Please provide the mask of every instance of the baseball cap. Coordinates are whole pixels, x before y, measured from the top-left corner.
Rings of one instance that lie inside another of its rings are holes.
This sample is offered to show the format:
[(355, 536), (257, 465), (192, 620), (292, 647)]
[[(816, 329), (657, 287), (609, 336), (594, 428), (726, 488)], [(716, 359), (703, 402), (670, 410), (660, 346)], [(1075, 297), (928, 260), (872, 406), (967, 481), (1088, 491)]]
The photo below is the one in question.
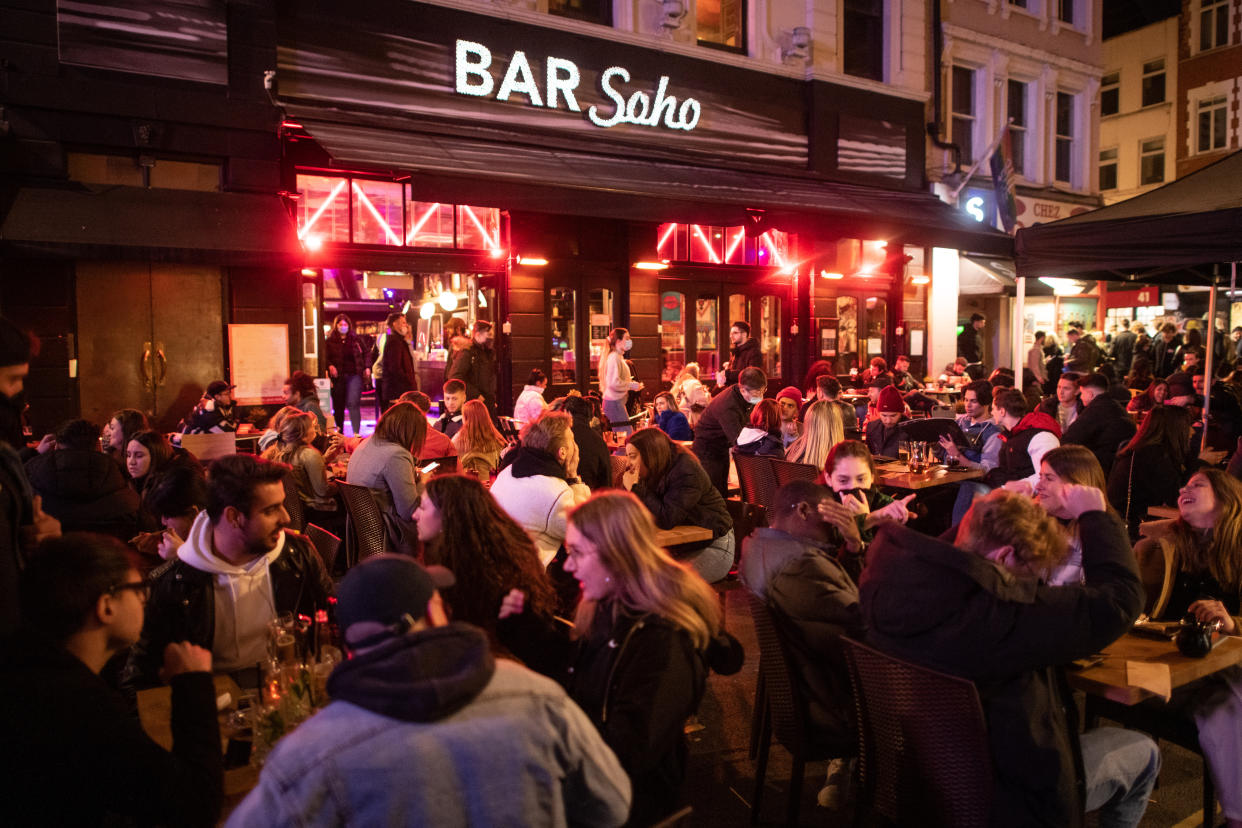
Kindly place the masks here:
[(206, 393), (208, 396), (212, 396), (222, 393), (227, 390), (231, 390), (237, 386), (231, 384), (224, 380), (217, 380), (212, 382), (207, 386)]
[[(367, 559), (351, 569), (341, 581), (336, 591), (338, 622), (348, 638), (348, 628), (360, 622), (372, 622), (396, 628), (408, 615), (411, 622), (423, 618), (429, 601), (436, 590), (450, 587), (456, 582), (453, 574), (446, 568), (439, 566), (424, 567), (411, 558), (392, 554), (382, 554)], [(404, 630), (394, 629), (393, 634), (399, 634)]]

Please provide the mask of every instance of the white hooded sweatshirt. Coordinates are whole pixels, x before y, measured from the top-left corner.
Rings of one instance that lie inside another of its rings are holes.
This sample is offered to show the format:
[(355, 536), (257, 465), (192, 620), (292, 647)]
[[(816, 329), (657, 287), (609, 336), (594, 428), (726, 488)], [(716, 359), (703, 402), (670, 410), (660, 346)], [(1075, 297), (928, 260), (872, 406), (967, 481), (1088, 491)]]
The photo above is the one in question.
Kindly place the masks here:
[(214, 597), (215, 619), (212, 648), (213, 670), (219, 674), (252, 667), (268, 658), (268, 623), (276, 618), (275, 600), (269, 570), (270, 565), (282, 552), (285, 540), (283, 531), (275, 549), (241, 566), (228, 563), (215, 552), (212, 541), (212, 525), (205, 510), (197, 515), (185, 543), (176, 551), (180, 560), (194, 568), (214, 575)]

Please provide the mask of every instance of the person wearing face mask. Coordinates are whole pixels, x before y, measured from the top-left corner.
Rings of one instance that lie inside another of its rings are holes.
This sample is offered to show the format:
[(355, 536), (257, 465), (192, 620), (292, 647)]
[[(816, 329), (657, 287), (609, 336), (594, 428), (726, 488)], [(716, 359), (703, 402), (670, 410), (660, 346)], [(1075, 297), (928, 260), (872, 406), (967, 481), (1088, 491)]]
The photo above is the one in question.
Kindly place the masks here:
[(360, 406), (363, 383), (370, 380), (371, 370), (367, 363), (364, 345), (354, 332), (352, 322), (349, 317), (339, 313), (333, 320), (333, 329), (325, 341), (325, 359), (328, 375), (331, 380), (331, 396), (334, 418), (339, 428), (344, 429), (347, 412), (352, 428), (352, 434), (357, 437), (360, 432), (361, 413)]
[[(870, 541), (878, 525), (886, 519), (904, 523), (909, 519), (908, 504), (915, 498), (914, 494), (896, 500), (875, 487), (875, 468), (872, 456), (866, 445), (860, 441), (845, 440), (835, 445), (828, 455), (819, 481), (827, 485), (856, 518), (860, 539), (864, 544)], [(849, 538), (834, 528), (833, 543), (846, 544)], [(851, 552), (860, 556), (863, 550), (850, 548)], [(856, 578), (860, 572), (852, 570), (851, 574)]]
[(722, 497), (727, 497), (727, 489), (731, 448), (736, 445), (739, 436), (749, 421), (751, 409), (763, 398), (767, 383), (765, 374), (758, 368), (747, 368), (741, 372), (737, 384), (727, 387), (716, 395), (708, 405), (696, 426), (692, 449), (712, 482)]
[(448, 375), (448, 379), (458, 379), (466, 385), (466, 399), (480, 399), (484, 402), (493, 421), (497, 419), (497, 375), (496, 360), (493, 344), (493, 328), (492, 323), (481, 319), (474, 322), (471, 345), (457, 355)]
[(629, 392), (642, 390), (643, 384), (634, 380), (626, 358), (633, 345), (628, 329), (617, 327), (608, 336), (609, 351), (599, 372), (599, 385), (605, 413), (615, 433), (630, 435), (633, 430), (628, 424), (629, 415), (626, 404)]
[(25, 407), (24, 381), (29, 372), (29, 363), (38, 353), (38, 340), (5, 318), (0, 317), (0, 636), (15, 628), (18, 621), (18, 577), (24, 567), (25, 555), (46, 537), (57, 537), (61, 533), (59, 521), (43, 512), (41, 498), (33, 493), (25, 472), (19, 451), (26, 445), (21, 421)]

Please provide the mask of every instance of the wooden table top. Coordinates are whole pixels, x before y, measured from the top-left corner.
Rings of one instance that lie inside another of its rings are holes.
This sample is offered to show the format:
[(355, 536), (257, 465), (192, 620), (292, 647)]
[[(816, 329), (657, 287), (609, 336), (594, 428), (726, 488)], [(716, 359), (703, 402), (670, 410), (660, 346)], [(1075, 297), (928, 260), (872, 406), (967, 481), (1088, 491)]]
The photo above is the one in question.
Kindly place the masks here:
[(680, 525), (667, 530), (656, 530), (656, 544), (664, 548), (693, 543), (701, 543), (712, 540), (713, 534), (710, 529), (692, 525)]
[(985, 473), (980, 469), (951, 470), (943, 466), (935, 466), (929, 471), (917, 474), (909, 473), (907, 464), (889, 464), (877, 467), (876, 483), (880, 486), (908, 491), (915, 491), (940, 486), (958, 483), (983, 477)]
[(1160, 673), (1167, 667), (1170, 691), (1221, 670), (1242, 663), (1242, 637), (1225, 636), (1206, 657), (1196, 658), (1185, 656), (1178, 652), (1173, 642), (1128, 633), (1103, 651), (1104, 661), (1097, 666), (1078, 671), (1069, 671), (1068, 676), (1071, 687), (1126, 705), (1133, 705), (1158, 694), (1133, 684), (1138, 679), (1137, 670), (1133, 676), (1126, 664), (1134, 662), (1143, 673)]

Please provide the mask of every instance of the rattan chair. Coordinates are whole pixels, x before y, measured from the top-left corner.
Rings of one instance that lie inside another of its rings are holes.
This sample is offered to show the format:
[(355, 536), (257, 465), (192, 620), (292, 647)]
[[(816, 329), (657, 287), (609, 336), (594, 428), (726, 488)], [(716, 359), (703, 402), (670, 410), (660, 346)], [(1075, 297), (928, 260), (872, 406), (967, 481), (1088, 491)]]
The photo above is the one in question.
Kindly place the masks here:
[(815, 751), (809, 738), (810, 732), (806, 702), (792, 671), (779, 621), (763, 600), (748, 591), (747, 595), (760, 651), (760, 678), (756, 693), (755, 708), (759, 725), (757, 741), (752, 731), (752, 741), (757, 743), (755, 786), (751, 806), (751, 824), (757, 824), (761, 809), (770, 743), (773, 736), (791, 755), (793, 760), (786, 809), (786, 821), (789, 826), (797, 825), (806, 762), (834, 758), (839, 751), (828, 753)]
[(610, 454), (611, 471), (610, 486), (620, 486), (620, 479), (627, 469), (629, 464), (628, 458), (624, 455)]
[(298, 491), (297, 484), (291, 473), (286, 473), (283, 480), (285, 494), (284, 505), (290, 519), (289, 527), (298, 532), (302, 532), (306, 525), (305, 509)]
[(346, 530), (346, 566), (350, 567), (362, 560), (385, 552), (387, 548), (387, 533), (382, 514), (370, 489), (366, 487), (337, 481), (337, 486), (347, 511)]
[(328, 574), (332, 576), (341, 540), (336, 535), (314, 524), (307, 524), (306, 532), (320, 557), (322, 563)]
[(765, 456), (733, 453), (733, 458), (737, 471), (742, 501), (764, 507), (765, 513), (765, 525), (771, 525), (773, 514), (777, 483), (772, 464), (772, 458)]
[(846, 637), (841, 637), (858, 713), (860, 746), (858, 815), (870, 811), (894, 824), (967, 828), (988, 826), (992, 799), (993, 773), (986, 726), (978, 693), (972, 682), (897, 659)]
[(810, 464), (790, 462), (773, 458), (771, 461), (778, 488), (796, 480), (805, 480), (815, 482), (823, 471)]

